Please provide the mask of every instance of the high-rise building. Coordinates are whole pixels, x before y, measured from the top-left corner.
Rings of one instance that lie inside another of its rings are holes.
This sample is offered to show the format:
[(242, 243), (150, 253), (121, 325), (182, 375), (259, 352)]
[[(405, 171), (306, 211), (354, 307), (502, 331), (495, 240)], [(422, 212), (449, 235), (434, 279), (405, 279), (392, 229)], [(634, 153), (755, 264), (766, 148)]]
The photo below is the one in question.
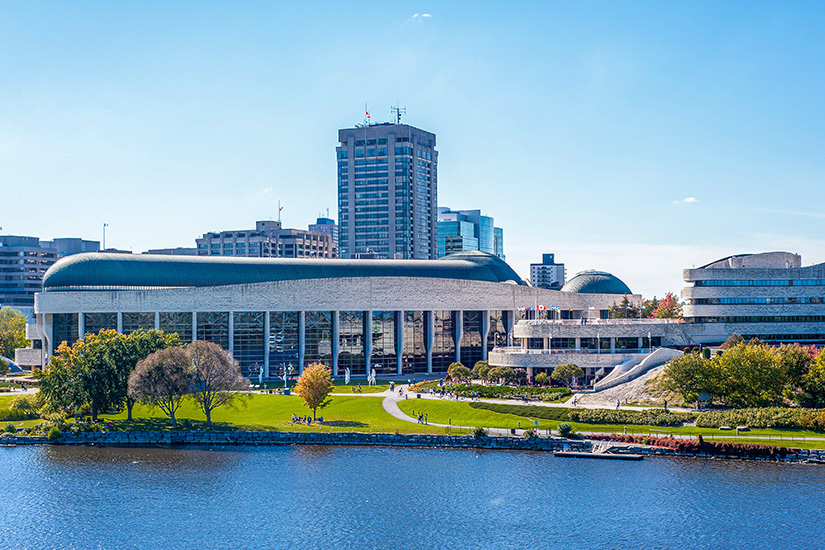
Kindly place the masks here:
[(326, 217), (318, 217), (315, 224), (310, 224), (308, 227), (309, 231), (329, 234), (336, 245), (339, 243), (339, 231), (338, 226), (333, 219)]
[(370, 253), (376, 257), (412, 259), (435, 259), (437, 255), (437, 163), (436, 138), (434, 134), (406, 124), (382, 123), (364, 125), (339, 130), (337, 147), (339, 228), (340, 257), (353, 259), (357, 254)]
[(494, 218), (482, 215), (480, 210), (458, 210), (454, 211), (447, 207), (438, 207), (438, 256), (442, 257), (452, 253), (471, 250), (477, 250), (498, 256), (505, 260), (503, 249), (503, 229), (494, 226)]
[(565, 268), (564, 264), (557, 264), (554, 260), (554, 254), (542, 254), (542, 264), (530, 264), (530, 279), (531, 283), (534, 287), (550, 289), (560, 289), (565, 284), (566, 278)]
[(58, 258), (82, 252), (97, 252), (101, 244), (97, 241), (89, 241), (77, 238), (58, 238), (51, 241), (41, 241), (38, 237), (5, 235), (0, 237), (0, 306), (11, 306), (27, 312), (34, 306), (34, 293), (40, 291), (42, 279), (46, 271)]
[(337, 258), (337, 248), (330, 234), (294, 229), (283, 229), (280, 221), (257, 221), (255, 229), (243, 230), (233, 230), (207, 233), (195, 241), (198, 255), (279, 258)]

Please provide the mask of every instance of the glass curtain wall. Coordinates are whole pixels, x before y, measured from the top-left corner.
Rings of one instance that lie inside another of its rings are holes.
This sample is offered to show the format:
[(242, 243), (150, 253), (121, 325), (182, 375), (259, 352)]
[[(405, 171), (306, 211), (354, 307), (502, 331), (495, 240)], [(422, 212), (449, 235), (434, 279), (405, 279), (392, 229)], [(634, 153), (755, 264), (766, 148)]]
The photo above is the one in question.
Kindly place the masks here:
[(462, 336), (460, 346), (460, 356), (462, 364), (472, 369), (476, 362), (482, 360), (483, 355), (482, 325), (482, 311), (462, 311)]
[(242, 373), (245, 377), (253, 378), (258, 376), (260, 368), (264, 366), (264, 347), (265, 343), (264, 330), (264, 312), (233, 312), (233, 355), (240, 365)]
[(454, 316), (452, 311), (433, 311), (433, 326), (434, 330), (432, 356), (432, 368), (434, 372), (445, 372), (451, 363), (455, 361), (455, 351), (456, 347), (455, 336), (455, 325)]
[(421, 311), (405, 311), (403, 314), (403, 329), (404, 347), (402, 357), (402, 371), (404, 374), (427, 373), (426, 336), (425, 312)]
[(307, 311), (305, 314), (305, 344), (304, 367), (310, 364), (319, 362), (330, 368), (332, 367), (332, 312), (328, 311)]
[(122, 333), (126, 335), (141, 329), (145, 331), (152, 330), (155, 328), (155, 314), (152, 312), (145, 312), (141, 313), (122, 313)]
[(505, 323), (505, 312), (498, 310), (492, 310), (490, 313), (490, 325), (487, 340), (487, 348), (489, 352), (495, 347), (503, 347), (507, 345), (507, 336), (508, 332)]
[(372, 317), (372, 348), (371, 365), (375, 370), (377, 374), (393, 374), (397, 372), (396, 327), (396, 311), (374, 311)]
[(78, 314), (64, 314), (54, 314), (52, 318), (53, 320), (53, 344), (55, 351), (64, 340), (69, 346), (78, 340)]
[(192, 312), (159, 312), (159, 328), (166, 333), (177, 333), (181, 343), (187, 343), (192, 341)]
[(208, 341), (218, 344), (225, 350), (229, 349), (229, 312), (197, 312), (197, 339)]
[(365, 375), (366, 369), (365, 343), (364, 336), (365, 332), (364, 319), (366, 314), (362, 311), (340, 311), (339, 316), (339, 340), (338, 373), (343, 377), (345, 369), (349, 368), (352, 375)]
[(270, 312), (269, 352), (270, 376), (282, 376), (285, 369), (292, 368), (294, 374), (297, 374), (299, 365), (299, 312), (292, 312), (276, 311)]
[(117, 330), (117, 313), (84, 313), (85, 333), (97, 334), (101, 329), (106, 329)]

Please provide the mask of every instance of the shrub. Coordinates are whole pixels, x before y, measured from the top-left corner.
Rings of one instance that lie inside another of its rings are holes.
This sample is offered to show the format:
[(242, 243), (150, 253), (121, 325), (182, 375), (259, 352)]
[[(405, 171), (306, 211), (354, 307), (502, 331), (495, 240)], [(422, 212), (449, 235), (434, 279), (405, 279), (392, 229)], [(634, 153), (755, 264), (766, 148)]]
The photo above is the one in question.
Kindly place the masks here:
[(568, 413), (571, 409), (546, 407), (531, 405), (517, 405), (477, 402), (472, 402), (469, 407), (476, 409), (487, 410), (494, 412), (506, 414), (511, 414), (517, 416), (534, 419), (538, 418), (548, 420), (561, 421), (565, 421), (569, 420)]
[(558, 426), (559, 435), (566, 438), (569, 438), (574, 435), (575, 432), (571, 424), (566, 422), (562, 422)]
[(473, 430), (473, 437), (478, 438), (487, 436), (487, 430), (483, 428), (479, 427), (478, 427)]
[(700, 438), (696, 440), (688, 440), (617, 434), (609, 435), (595, 435), (590, 439), (616, 441), (628, 443), (649, 445), (673, 449), (677, 454), (688, 455), (722, 456), (755, 459), (768, 459), (773, 460), (785, 457), (792, 452), (788, 448), (769, 445), (725, 442), (706, 442)]
[(568, 412), (569, 421), (596, 424), (625, 424), (646, 425), (675, 427), (694, 420), (695, 416), (690, 413), (676, 413), (659, 409), (652, 409), (640, 411), (631, 411), (596, 409), (573, 409)]
[(36, 411), (40, 406), (39, 400), (37, 394), (25, 395), (19, 395), (12, 399), (9, 405), (9, 410), (22, 411)]
[(476, 362), (472, 370), (472, 373), (475, 378), (485, 380), (490, 369), (489, 362), (482, 360)]
[(528, 429), (523, 432), (523, 437), (526, 439), (530, 439), (537, 438), (538, 436), (536, 429), (532, 428)]
[(519, 387), (505, 386), (489, 386), (458, 384), (451, 384), (446, 387), (446, 391), (451, 391), (457, 395), (464, 397), (470, 397), (473, 393), (478, 396), (485, 398), (520, 398), (525, 397), (531, 399), (540, 399), (546, 401), (554, 401), (571, 393), (569, 389), (565, 388), (549, 388), (531, 387), (523, 386)]
[(0, 421), (16, 421), (37, 419), (39, 416), (36, 411), (8, 410), (0, 410)]
[(545, 372), (540, 372), (534, 376), (534, 381), (537, 385), (542, 386), (549, 384), (550, 380), (549, 375)]
[(60, 429), (56, 426), (53, 426), (49, 431), (47, 436), (50, 441), (54, 441), (62, 437), (62, 433)]
[(702, 427), (717, 428), (721, 426), (746, 426), (754, 428), (800, 429), (816, 431), (825, 431), (825, 409), (796, 409), (773, 407), (771, 408), (751, 408), (720, 411), (709, 411), (698, 415), (696, 425)]
[(8, 433), (16, 433), (17, 430), (13, 422), (8, 422), (5, 427), (5, 432)]

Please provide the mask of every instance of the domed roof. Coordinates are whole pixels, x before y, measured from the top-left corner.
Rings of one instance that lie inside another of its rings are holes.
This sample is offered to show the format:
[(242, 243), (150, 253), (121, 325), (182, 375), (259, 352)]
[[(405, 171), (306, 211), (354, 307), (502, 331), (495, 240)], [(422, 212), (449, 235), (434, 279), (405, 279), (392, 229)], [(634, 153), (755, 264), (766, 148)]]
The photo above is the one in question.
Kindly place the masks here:
[(618, 278), (609, 273), (595, 270), (587, 270), (577, 274), (564, 285), (561, 290), (563, 292), (571, 292), (593, 294), (633, 294), (628, 286)]

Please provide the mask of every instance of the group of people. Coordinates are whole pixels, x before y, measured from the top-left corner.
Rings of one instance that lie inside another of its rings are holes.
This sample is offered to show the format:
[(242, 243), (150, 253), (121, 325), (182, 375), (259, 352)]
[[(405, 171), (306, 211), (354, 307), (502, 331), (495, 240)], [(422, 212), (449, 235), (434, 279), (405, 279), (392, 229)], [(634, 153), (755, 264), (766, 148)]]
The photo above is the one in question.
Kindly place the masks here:
[[(311, 425), (313, 421), (312, 417), (308, 415), (304, 416), (299, 416), (293, 413), (292, 418), (292, 423), (299, 423), (309, 425)], [(319, 424), (324, 422), (323, 416), (318, 418)]]

